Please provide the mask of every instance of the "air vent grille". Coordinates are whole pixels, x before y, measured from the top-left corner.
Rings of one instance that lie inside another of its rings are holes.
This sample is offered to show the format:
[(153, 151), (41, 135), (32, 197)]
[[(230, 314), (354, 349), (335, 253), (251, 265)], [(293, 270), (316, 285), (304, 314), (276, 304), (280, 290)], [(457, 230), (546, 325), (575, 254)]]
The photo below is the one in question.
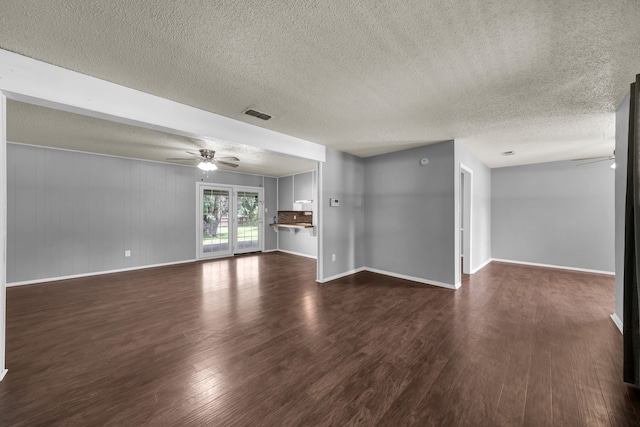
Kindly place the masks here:
[(264, 120), (268, 120), (273, 116), (268, 115), (252, 109), (247, 109), (245, 112), (245, 114)]

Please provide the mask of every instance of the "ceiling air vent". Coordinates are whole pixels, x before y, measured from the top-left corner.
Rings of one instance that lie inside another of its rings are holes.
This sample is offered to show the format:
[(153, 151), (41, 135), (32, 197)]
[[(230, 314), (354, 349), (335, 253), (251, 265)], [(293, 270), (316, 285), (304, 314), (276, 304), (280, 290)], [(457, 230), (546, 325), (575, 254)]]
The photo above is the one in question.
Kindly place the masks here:
[(252, 109), (247, 109), (244, 113), (251, 116), (264, 120), (268, 120), (273, 116), (268, 115)]

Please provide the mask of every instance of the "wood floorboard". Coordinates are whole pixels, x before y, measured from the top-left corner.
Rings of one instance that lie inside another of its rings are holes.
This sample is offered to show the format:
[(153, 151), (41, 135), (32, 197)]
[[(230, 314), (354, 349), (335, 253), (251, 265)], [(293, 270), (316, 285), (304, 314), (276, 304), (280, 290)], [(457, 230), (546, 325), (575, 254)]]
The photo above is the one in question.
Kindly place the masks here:
[(614, 311), (614, 280), (609, 276), (494, 262), (472, 276), (463, 275), (462, 287), (455, 291), (365, 272), (320, 285), (315, 282), (315, 260), (275, 252), (68, 280), (7, 289), (7, 375), (0, 385), (0, 426), (66, 425), (295, 426), (405, 426), (635, 426), (640, 425), (640, 390), (622, 382), (622, 336), (608, 316)]

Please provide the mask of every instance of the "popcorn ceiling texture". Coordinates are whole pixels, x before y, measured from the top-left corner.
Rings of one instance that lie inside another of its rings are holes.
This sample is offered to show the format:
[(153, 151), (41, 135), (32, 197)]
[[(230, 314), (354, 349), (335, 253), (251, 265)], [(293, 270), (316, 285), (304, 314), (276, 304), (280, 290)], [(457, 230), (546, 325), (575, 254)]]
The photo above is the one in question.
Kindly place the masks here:
[[(196, 107), (365, 157), (450, 139), (460, 141), (491, 168), (596, 155), (610, 155), (614, 147), (614, 112), (640, 68), (640, 1), (405, 0), (399, 1), (341, 0), (314, 2), (296, 0), (210, 1), (50, 0), (43, 2), (3, 0), (0, 16), (0, 47), (24, 55)], [(267, 123), (241, 114), (249, 106), (273, 116)], [(516, 156), (503, 157), (501, 151), (515, 150)]]

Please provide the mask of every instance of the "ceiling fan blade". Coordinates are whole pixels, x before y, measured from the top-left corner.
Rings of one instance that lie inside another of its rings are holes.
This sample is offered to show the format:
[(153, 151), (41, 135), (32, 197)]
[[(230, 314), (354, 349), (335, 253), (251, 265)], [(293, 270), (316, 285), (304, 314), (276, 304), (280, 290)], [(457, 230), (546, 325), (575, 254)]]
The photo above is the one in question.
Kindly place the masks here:
[(223, 161), (217, 160), (218, 159), (213, 159), (213, 162), (219, 164), (225, 165), (226, 166), (232, 167), (234, 168), (239, 166), (236, 164), (231, 163)]
[(595, 160), (615, 160), (615, 149), (613, 153), (614, 154), (607, 156), (598, 156), (582, 158), (571, 159), (571, 161), (576, 161)]
[(201, 153), (197, 152), (188, 151), (184, 151), (187, 153), (198, 157), (202, 157)]
[(171, 160), (188, 161), (194, 161), (199, 159), (193, 158), (168, 158), (165, 160)]
[(594, 160), (604, 160), (609, 158), (605, 156), (598, 156), (596, 157), (581, 158), (571, 159), (571, 161), (577, 161)]
[(213, 157), (217, 160), (223, 160), (236, 161), (240, 161), (240, 159), (236, 157)]
[(599, 160), (595, 160), (583, 163), (576, 165), (577, 166), (581, 166), (594, 163), (611, 160), (615, 160), (614, 159), (608, 158), (600, 158)]

